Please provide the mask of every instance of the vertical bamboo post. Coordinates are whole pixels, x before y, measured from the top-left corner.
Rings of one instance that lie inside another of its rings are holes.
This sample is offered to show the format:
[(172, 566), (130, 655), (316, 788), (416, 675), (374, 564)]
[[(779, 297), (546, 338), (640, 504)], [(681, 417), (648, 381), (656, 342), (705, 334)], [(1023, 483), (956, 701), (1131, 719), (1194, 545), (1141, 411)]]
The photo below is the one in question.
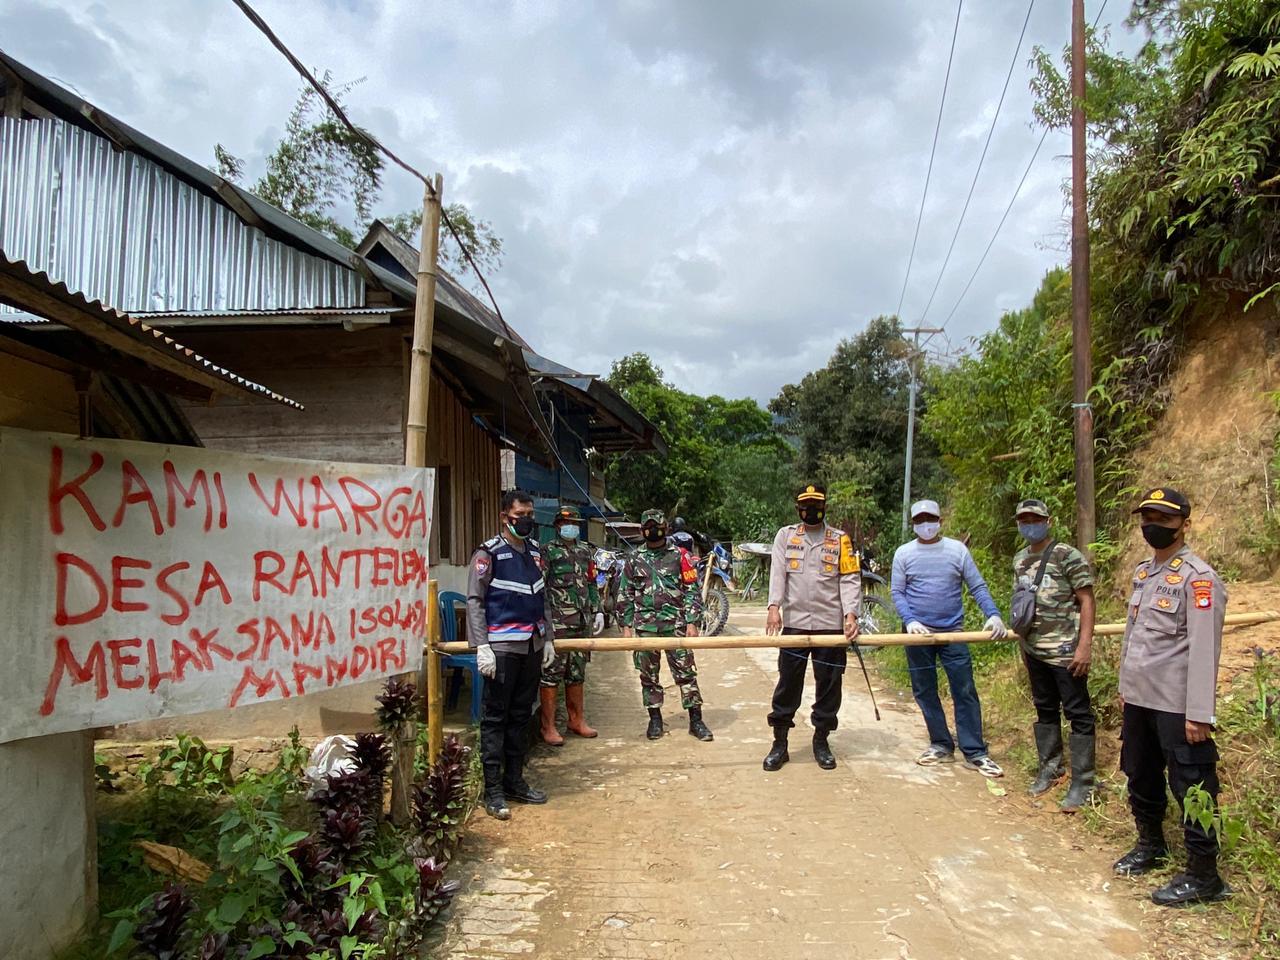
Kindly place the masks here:
[(431, 579), (429, 586), (428, 636), (424, 663), (428, 732), (428, 759), (433, 765), (439, 755), (443, 744), (443, 685), (439, 645), (441, 641), (441, 623), (439, 609), (439, 582)]
[[(442, 176), (436, 173), (433, 184), (425, 188), (419, 258), (415, 298), (409, 392), (406, 415), (405, 466), (421, 468), (427, 465), (427, 438), (438, 253), (441, 210)], [(407, 824), (410, 815), (409, 782), (412, 777), (415, 740), (398, 736), (394, 745), (395, 754), (392, 766), (391, 820), (397, 824)], [(412, 674), (402, 678), (413, 683)], [(439, 733), (429, 729), (429, 738)], [(430, 645), (425, 656), (433, 656)], [(424, 543), (424, 553), (430, 548)]]

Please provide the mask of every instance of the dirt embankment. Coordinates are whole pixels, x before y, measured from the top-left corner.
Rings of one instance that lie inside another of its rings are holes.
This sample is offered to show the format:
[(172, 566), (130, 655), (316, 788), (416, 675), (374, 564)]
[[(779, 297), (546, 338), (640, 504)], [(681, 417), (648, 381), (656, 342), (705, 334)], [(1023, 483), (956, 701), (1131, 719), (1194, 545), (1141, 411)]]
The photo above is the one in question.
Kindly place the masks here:
[[(1242, 299), (1234, 301), (1194, 320), (1181, 363), (1169, 384), (1170, 398), (1167, 410), (1134, 460), (1136, 485), (1143, 488), (1167, 484), (1187, 494), (1193, 505), (1191, 541), (1194, 549), (1230, 580), (1265, 580), (1273, 576), (1272, 561), (1254, 546), (1262, 533), (1266, 512), (1279, 506), (1272, 463), (1280, 420), (1273, 394), (1280, 389), (1280, 310), (1266, 303), (1245, 312)], [(1129, 537), (1118, 581), (1148, 552), (1135, 528)]]

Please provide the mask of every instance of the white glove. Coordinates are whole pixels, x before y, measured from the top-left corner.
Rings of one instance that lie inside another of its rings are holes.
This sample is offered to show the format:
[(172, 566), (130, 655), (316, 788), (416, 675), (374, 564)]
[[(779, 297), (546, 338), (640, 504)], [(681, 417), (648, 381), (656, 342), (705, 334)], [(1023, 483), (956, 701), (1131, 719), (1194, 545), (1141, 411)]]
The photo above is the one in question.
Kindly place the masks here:
[(488, 679), (495, 679), (497, 671), (497, 665), (496, 656), (489, 645), (477, 645), (476, 652), (478, 669), (481, 675)]
[(597, 612), (594, 617), (592, 628), (592, 636), (598, 636), (603, 632), (605, 624), (603, 612)]
[(555, 658), (556, 654), (554, 644), (550, 639), (544, 645), (542, 657), (542, 669), (546, 670), (550, 668)]
[(920, 621), (911, 621), (906, 626), (906, 633), (916, 635), (927, 635), (931, 633)]
[(1001, 640), (1007, 637), (1009, 632), (1008, 628), (999, 615), (993, 615), (984, 623), (984, 629), (991, 631), (994, 640)]

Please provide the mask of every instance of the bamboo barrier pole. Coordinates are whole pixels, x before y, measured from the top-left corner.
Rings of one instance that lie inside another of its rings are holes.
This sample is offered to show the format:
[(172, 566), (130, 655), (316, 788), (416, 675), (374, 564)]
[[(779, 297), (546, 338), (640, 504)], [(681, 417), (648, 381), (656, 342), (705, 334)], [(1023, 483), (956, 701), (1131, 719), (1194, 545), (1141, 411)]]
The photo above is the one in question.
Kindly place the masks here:
[[(813, 648), (841, 647), (849, 644), (842, 634), (807, 634), (785, 635), (749, 634), (689, 637), (654, 637), (565, 639), (556, 643), (556, 650), (594, 652), (621, 651), (656, 651), (680, 649)], [(900, 633), (892, 634), (866, 634), (859, 637), (859, 642), (867, 646), (898, 646), (943, 645), (951, 643), (1016, 642), (1017, 638), (1011, 635), (1003, 641), (995, 641), (989, 631), (972, 631), (920, 635)], [(1225, 626), (1247, 626), (1280, 620), (1280, 611), (1260, 611), (1246, 613), (1228, 614), (1225, 619)], [(1125, 629), (1125, 623), (1096, 625), (1094, 636), (1121, 635)], [(439, 644), (441, 653), (467, 653), (469, 649), (466, 643)]]
[[(442, 176), (436, 173), (433, 185), (427, 185), (424, 194), (419, 260), (416, 281), (408, 402), (406, 407), (404, 464), (409, 467), (422, 468), (427, 467), (427, 442), (439, 235), (441, 212)], [(416, 740), (407, 743), (398, 736), (393, 746), (391, 820), (398, 825), (407, 824), (410, 816), (409, 788), (413, 769), (413, 752), (416, 747)], [(442, 734), (438, 724), (434, 729), (430, 726), (432, 718), (428, 709), (428, 739)], [(432, 677), (430, 645), (428, 641), (427, 678)], [(412, 682), (416, 679), (409, 673), (403, 679)], [(428, 545), (424, 544), (424, 553), (429, 552)]]
[(428, 588), (428, 639), (423, 664), (425, 683), (421, 685), (426, 692), (426, 706), (428, 730), (428, 760), (433, 765), (441, 752), (443, 742), (443, 685), (440, 650), (441, 626), (439, 608), (439, 582), (431, 579)]

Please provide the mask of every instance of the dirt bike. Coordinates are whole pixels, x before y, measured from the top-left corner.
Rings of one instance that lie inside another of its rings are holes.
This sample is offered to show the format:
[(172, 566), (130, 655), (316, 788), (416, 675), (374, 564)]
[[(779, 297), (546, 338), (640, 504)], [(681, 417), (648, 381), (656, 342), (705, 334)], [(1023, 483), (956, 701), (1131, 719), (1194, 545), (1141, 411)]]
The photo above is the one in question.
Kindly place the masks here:
[[(858, 620), (861, 635), (892, 632), (897, 617), (897, 613), (890, 600), (883, 595), (888, 589), (887, 581), (878, 573), (878, 564), (874, 557), (862, 547), (858, 549), (861, 573), (861, 601)], [(879, 649), (874, 643), (859, 643), (864, 650)]]
[(606, 625), (616, 622), (616, 608), (623, 558), (622, 553), (601, 547), (596, 549), (594, 556), (597, 588)]

